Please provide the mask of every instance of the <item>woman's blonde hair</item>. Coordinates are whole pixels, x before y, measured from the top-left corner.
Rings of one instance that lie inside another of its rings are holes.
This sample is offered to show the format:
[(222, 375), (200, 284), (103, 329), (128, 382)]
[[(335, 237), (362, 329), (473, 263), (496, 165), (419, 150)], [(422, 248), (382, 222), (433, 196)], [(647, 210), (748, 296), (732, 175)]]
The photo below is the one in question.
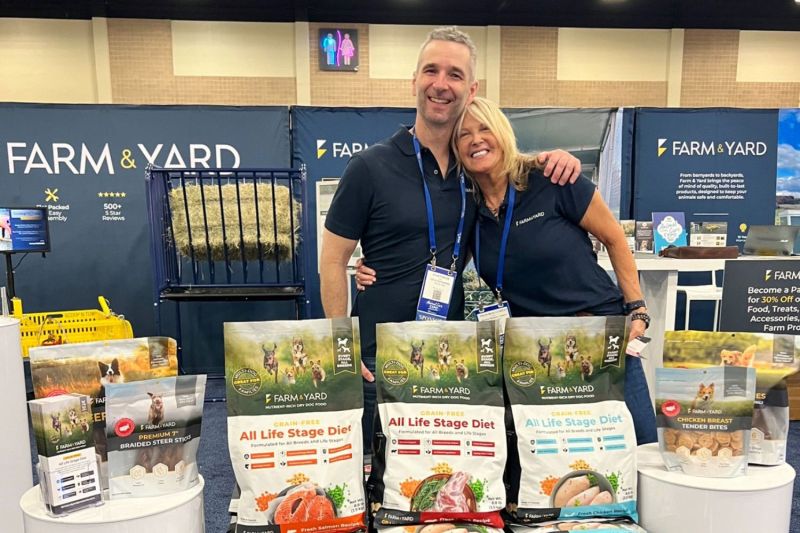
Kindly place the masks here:
[[(517, 190), (523, 190), (527, 188), (529, 172), (534, 169), (541, 170), (544, 166), (539, 163), (535, 154), (523, 153), (518, 150), (516, 137), (509, 121), (497, 104), (485, 98), (475, 97), (473, 101), (467, 106), (456, 124), (451, 142), (454, 153), (458, 156), (458, 136), (467, 113), (487, 127), (496, 139), (499, 147), (503, 152), (502, 171)], [(459, 164), (463, 166), (459, 158)]]

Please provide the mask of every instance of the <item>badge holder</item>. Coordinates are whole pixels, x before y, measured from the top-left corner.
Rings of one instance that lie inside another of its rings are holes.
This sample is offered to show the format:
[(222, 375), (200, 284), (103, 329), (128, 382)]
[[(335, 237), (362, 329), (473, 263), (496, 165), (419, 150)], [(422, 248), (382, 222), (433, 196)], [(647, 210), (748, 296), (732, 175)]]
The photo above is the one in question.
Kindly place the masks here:
[(431, 263), (427, 265), (416, 311), (416, 320), (446, 320), (448, 315), (453, 290), (455, 285), (457, 274), (455, 268), (450, 270), (436, 266), (435, 256)]

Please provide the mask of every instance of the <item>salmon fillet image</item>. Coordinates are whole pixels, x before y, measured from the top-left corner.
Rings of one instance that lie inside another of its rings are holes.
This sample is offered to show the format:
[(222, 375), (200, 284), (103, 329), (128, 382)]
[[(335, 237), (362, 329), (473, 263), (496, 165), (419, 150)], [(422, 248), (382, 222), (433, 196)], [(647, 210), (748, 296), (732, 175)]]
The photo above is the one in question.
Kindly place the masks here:
[(335, 512), (332, 502), (327, 496), (319, 494), (314, 486), (309, 484), (302, 484), (291, 490), (276, 507), (273, 520), (275, 524), (282, 524), (302, 522), (313, 522), (335, 518)]

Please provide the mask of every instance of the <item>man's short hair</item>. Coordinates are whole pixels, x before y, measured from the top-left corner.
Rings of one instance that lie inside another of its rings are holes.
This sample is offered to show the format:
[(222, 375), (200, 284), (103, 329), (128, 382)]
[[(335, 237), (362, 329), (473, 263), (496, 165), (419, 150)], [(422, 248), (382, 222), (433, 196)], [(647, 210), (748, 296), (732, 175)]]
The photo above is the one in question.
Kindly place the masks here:
[(426, 46), (433, 40), (444, 41), (457, 43), (465, 45), (469, 49), (470, 57), (470, 81), (474, 80), (476, 76), (477, 49), (470, 36), (466, 33), (460, 30), (455, 26), (437, 27), (429, 33), (426, 39), (421, 46), (418, 56), (417, 71), (419, 68), (419, 64), (423, 52)]

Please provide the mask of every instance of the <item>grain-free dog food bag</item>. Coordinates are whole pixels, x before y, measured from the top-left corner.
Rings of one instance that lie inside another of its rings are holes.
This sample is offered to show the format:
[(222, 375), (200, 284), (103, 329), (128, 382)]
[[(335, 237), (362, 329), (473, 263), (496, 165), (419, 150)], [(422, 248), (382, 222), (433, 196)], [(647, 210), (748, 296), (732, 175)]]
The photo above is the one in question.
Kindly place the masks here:
[(236, 533), (354, 531), (364, 528), (365, 502), (361, 420), (363, 409), (360, 345), (357, 318), (325, 320), (225, 323), (224, 331), (228, 418), (228, 444), (236, 479), (241, 490)]
[(177, 375), (177, 345), (175, 340), (167, 337), (148, 337), (142, 338), (114, 340), (31, 348), (29, 354), (34, 397), (41, 398), (68, 393), (86, 394), (91, 398), (92, 406), (87, 422), (93, 426), (93, 436), (104, 488), (107, 488), (107, 454), (105, 412), (105, 386), (116, 383), (123, 383)]
[(377, 325), (377, 393), (380, 428), (374, 441), (372, 472), (367, 486), (377, 528), (393, 525), (464, 521), (501, 528), (503, 524), (499, 514), (505, 503), (505, 491), (502, 480), (506, 457), (501, 358), (496, 322), (460, 322), (428, 321)]
[(504, 364), (505, 383), (512, 412), (515, 438), (509, 452), (508, 480), (511, 486), (508, 510), (512, 521), (523, 523), (581, 519), (593, 517), (629, 517), (637, 521), (636, 500), (636, 438), (632, 419), (624, 401), (626, 326), (625, 317), (576, 317), (572, 318), (511, 318), (506, 322)]
[(554, 521), (529, 526), (521, 525), (511, 525), (509, 528), (512, 533), (558, 533), (566, 531), (592, 531), (595, 533), (647, 533), (645, 530), (630, 520), (622, 518), (597, 518), (593, 519)]
[(663, 359), (665, 367), (690, 368), (703, 368), (713, 366), (736, 366), (751, 367), (756, 370), (756, 393), (748, 458), (750, 464), (774, 465), (786, 462), (786, 450), (789, 427), (789, 400), (786, 378), (800, 370), (800, 336), (778, 335), (767, 333), (741, 333), (694, 331), (667, 331), (665, 335)]
[(698, 369), (656, 368), (656, 406), (659, 446), (667, 469), (704, 477), (734, 477), (746, 474), (748, 453), (755, 395), (755, 369), (729, 366)]
[(111, 499), (169, 494), (190, 488), (198, 483), (197, 451), (199, 447), (206, 381), (206, 375), (184, 375), (175, 377), (120, 384), (111, 384), (106, 387), (106, 420), (108, 453), (109, 495)]

